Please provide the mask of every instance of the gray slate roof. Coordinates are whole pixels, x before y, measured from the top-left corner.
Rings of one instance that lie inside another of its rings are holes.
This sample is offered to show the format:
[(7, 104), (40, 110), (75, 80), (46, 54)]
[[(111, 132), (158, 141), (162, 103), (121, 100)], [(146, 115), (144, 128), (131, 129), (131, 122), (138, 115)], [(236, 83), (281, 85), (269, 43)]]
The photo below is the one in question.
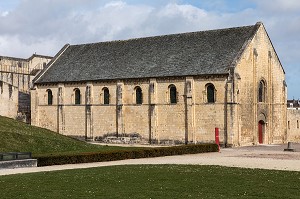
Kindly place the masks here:
[(260, 24), (258, 22), (256, 25), (233, 28), (204, 31), (167, 35), (126, 40), (76, 45), (66, 45), (54, 58), (40, 77), (36, 78), (36, 83), (74, 82), (83, 81), (107, 80), (120, 79), (155, 77), (193, 76), (195, 75), (218, 74), (228, 74), (228, 68), (234, 66), (234, 62), (241, 54), (245, 47), (255, 34)]

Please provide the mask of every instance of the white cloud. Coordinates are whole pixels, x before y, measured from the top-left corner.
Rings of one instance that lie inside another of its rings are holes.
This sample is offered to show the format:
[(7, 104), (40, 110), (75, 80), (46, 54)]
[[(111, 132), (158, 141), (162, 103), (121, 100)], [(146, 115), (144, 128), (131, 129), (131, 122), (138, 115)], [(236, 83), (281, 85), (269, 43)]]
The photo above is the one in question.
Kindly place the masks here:
[(271, 14), (275, 14), (272, 12), (277, 12), (282, 13), (282, 12), (286, 13), (295, 12), (299, 12), (300, 8), (300, 1), (298, 0), (260, 0), (253, 0), (258, 6), (259, 7), (265, 11)]
[(114, 2), (110, 2), (106, 4), (105, 4), (104, 8), (109, 8), (113, 7), (122, 8), (127, 5), (125, 4), (127, 3), (120, 1), (112, 1)]
[[(144, 3), (147, 1), (129, 1), (137, 3), (126, 3), (126, 0), (121, 1), (97, 0), (56, 0), (54, 4), (52, 0), (22, 0), (20, 5), (8, 12), (1, 10), (0, 17), (0, 55), (14, 56), (19, 57), (28, 57), (35, 52), (48, 55), (54, 55), (64, 44), (69, 43), (73, 44), (97, 42), (107, 40), (124, 39), (182, 32), (194, 31), (228, 27), (254, 24), (258, 21), (263, 21), (289, 77), (298, 78), (300, 71), (294, 68), (298, 63), (300, 48), (300, 1), (296, 0), (276, 0), (270, 1), (252, 0), (256, 5), (245, 9), (232, 12), (225, 12), (220, 9), (216, 8), (216, 13), (213, 9), (213, 5), (226, 7), (226, 1), (220, 0), (211, 4), (208, 10), (183, 2), (194, 2), (192, 1), (175, 0), (155, 1), (155, 3)], [(294, 73), (295, 69), (298, 73)]]
[(6, 17), (9, 13), (9, 11), (5, 11), (1, 13), (1, 17)]
[(186, 19), (188, 20), (192, 20), (201, 18), (202, 17), (206, 17), (207, 15), (206, 11), (198, 8), (191, 5), (180, 5), (173, 3), (169, 4), (167, 4), (160, 12), (160, 16), (163, 17), (168, 17), (181, 16)]
[(5, 56), (10, 56), (23, 58), (27, 58), (33, 54), (34, 53), (48, 55), (53, 55), (60, 50), (62, 44), (58, 41), (49, 39), (45, 40), (42, 40), (29, 44), (22, 42), (22, 38), (21, 40), (18, 36), (1, 36), (0, 39), (0, 49), (4, 49), (7, 52), (14, 52), (14, 54), (6, 53), (1, 53), (0, 55)]

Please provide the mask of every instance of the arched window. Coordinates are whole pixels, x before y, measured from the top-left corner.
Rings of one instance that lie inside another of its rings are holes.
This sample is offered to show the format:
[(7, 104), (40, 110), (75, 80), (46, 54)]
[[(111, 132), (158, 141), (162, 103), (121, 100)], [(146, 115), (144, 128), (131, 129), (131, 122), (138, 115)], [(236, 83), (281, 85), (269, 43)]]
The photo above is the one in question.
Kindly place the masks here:
[(135, 91), (136, 93), (136, 104), (142, 104), (143, 102), (142, 89), (140, 87), (136, 87)]
[(258, 98), (259, 102), (265, 102), (265, 98), (266, 96), (265, 97), (266, 88), (265, 83), (262, 79), (259, 84), (258, 94)]
[(210, 103), (214, 103), (215, 101), (215, 88), (213, 84), (208, 84), (206, 88), (207, 96), (207, 102)]
[(52, 105), (53, 103), (53, 95), (51, 90), (49, 89), (47, 89), (46, 93), (47, 91), (47, 99), (48, 105)]
[(176, 86), (172, 84), (172, 85), (169, 86), (170, 102), (172, 104), (176, 104), (177, 102), (177, 91)]
[(74, 88), (75, 100), (75, 104), (81, 104), (81, 96), (80, 91), (77, 87), (75, 90)]
[(105, 87), (104, 89), (103, 87), (103, 104), (109, 104), (110, 102), (110, 98), (109, 89)]

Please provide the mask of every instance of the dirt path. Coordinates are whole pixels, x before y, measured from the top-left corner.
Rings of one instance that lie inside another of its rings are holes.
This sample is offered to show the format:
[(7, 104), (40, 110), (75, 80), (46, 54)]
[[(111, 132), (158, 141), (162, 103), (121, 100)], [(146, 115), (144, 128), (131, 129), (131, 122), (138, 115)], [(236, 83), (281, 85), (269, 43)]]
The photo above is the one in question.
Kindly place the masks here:
[(134, 159), (106, 162), (88, 163), (78, 164), (60, 165), (41, 167), (12, 169), (0, 170), (0, 175), (6, 175), (23, 173), (27, 173), (51, 171), (73, 169), (97, 167), (106, 166), (121, 165), (144, 164), (184, 164), (207, 165), (217, 165), (233, 167), (255, 168), (281, 170), (300, 171), (300, 144), (294, 144), (293, 146), (299, 152), (284, 152), (283, 150), (287, 145), (264, 145), (248, 147), (232, 148), (221, 149), (221, 152), (213, 153), (197, 154), (174, 156), (158, 157), (154, 158)]

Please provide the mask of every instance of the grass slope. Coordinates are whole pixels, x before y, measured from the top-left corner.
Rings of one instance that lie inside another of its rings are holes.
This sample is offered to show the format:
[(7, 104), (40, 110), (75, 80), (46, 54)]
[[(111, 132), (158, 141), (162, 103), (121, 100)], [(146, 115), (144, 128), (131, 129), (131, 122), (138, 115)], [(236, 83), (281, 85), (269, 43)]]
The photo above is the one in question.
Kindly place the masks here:
[(120, 198), (153, 198), (157, 199), (192, 198), (250, 198), (254, 199), (259, 198), (299, 198), (300, 172), (253, 169), (232, 168), (216, 166), (182, 165), (126, 165), (122, 166), (103, 167), (84, 169), (58, 171), (5, 176), (1, 176), (0, 181), (1, 192), (0, 193), (0, 198), (33, 198), (37, 199), (42, 198), (103, 198), (107, 199), (111, 198), (115, 199)]
[(44, 154), (49, 154), (53, 153), (58, 154), (87, 152), (91, 152), (107, 150), (122, 149), (127, 149), (124, 147), (114, 147), (94, 145), (90, 144), (65, 136), (56, 133), (49, 130), (37, 127), (32, 126), (12, 119), (0, 116), (0, 152), (31, 152), (35, 155)]

